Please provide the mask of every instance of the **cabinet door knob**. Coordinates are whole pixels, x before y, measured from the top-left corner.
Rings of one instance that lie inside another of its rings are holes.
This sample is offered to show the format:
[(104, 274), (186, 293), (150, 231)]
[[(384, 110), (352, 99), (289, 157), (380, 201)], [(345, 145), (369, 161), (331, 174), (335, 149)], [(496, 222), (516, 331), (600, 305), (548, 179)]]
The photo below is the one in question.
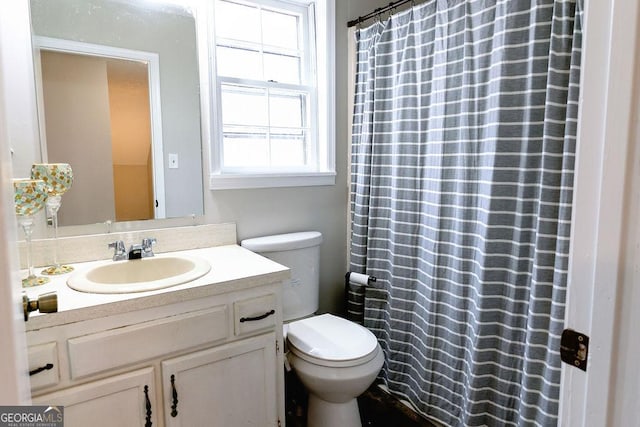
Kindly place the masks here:
[(171, 410), (172, 408), (171, 415), (172, 417), (176, 417), (178, 414), (177, 408), (178, 402), (178, 394), (175, 385), (175, 375), (172, 374), (170, 378), (172, 390), (172, 401)]
[(271, 315), (275, 314), (275, 310), (273, 309), (261, 315), (253, 317), (242, 317), (238, 320), (242, 323), (249, 321), (258, 321), (266, 318)]
[(151, 404), (148, 393), (148, 385), (144, 385), (145, 404), (146, 410), (145, 427), (152, 427), (151, 416), (152, 412), (151, 408)]

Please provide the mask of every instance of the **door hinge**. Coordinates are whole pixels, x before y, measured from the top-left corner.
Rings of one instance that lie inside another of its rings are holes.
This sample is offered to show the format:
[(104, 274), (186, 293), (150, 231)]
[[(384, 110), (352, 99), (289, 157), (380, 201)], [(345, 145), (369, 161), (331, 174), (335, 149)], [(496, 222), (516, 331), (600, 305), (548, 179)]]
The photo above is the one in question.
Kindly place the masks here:
[(587, 365), (589, 342), (589, 337), (586, 335), (570, 329), (565, 329), (562, 334), (560, 347), (561, 360), (566, 363), (574, 366), (584, 371), (587, 369)]
[(276, 338), (275, 346), (276, 352), (276, 354), (278, 354), (280, 350), (279, 346), (279, 342)]
[(281, 427), (281, 421), (278, 417), (277, 424), (278, 425), (276, 426)]

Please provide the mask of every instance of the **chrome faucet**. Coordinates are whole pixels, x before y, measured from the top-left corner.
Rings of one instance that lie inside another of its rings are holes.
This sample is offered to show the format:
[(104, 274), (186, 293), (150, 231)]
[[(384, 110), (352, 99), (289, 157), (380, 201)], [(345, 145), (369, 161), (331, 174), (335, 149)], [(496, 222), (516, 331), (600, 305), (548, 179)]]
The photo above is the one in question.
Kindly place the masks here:
[(145, 258), (154, 256), (152, 247), (156, 242), (156, 238), (144, 238), (141, 244), (132, 244), (127, 252), (124, 242), (120, 240), (115, 242), (109, 243), (108, 247), (114, 249), (113, 261), (129, 260)]
[(128, 259), (128, 255), (123, 241), (119, 240), (108, 244), (108, 247), (114, 249), (113, 261), (117, 261), (126, 260)]
[(156, 242), (156, 238), (143, 238), (141, 244), (132, 244), (127, 255), (129, 260), (153, 257), (154, 255), (152, 247)]
[(154, 238), (144, 238), (143, 237), (141, 246), (142, 250), (142, 258), (153, 257), (154, 255), (152, 247), (158, 241)]

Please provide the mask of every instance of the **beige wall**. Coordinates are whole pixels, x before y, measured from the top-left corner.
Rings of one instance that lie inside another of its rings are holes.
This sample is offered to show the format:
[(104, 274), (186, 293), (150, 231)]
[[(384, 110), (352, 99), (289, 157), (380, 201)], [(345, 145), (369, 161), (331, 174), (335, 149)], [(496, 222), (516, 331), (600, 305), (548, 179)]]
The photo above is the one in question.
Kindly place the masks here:
[(115, 221), (124, 221), (152, 219), (154, 215), (154, 202), (153, 183), (149, 181), (152, 176), (151, 151), (151, 127), (147, 65), (136, 61), (107, 60), (107, 73), (111, 122), (114, 188), (115, 198)]
[(115, 199), (116, 221), (129, 221), (153, 218), (153, 193), (150, 193), (151, 188), (149, 184), (149, 165), (114, 165), (113, 170), (114, 186), (116, 190)]
[(151, 148), (151, 132), (148, 73), (147, 65), (142, 62), (110, 59), (106, 61), (111, 121), (113, 164), (118, 165), (146, 165)]
[(102, 222), (108, 219), (122, 221), (152, 219), (154, 214), (154, 200), (152, 178), (150, 113), (147, 66), (136, 62), (44, 51), (42, 55), (43, 87), (48, 144), (48, 157), (50, 162), (68, 162), (73, 166), (75, 177), (74, 186), (64, 197), (59, 216), (60, 226)]
[(48, 154), (49, 162), (62, 162), (71, 164), (74, 172), (74, 183), (71, 189), (63, 196), (61, 209), (59, 213), (59, 222), (60, 226), (82, 223), (95, 223), (114, 218), (114, 190), (112, 173), (111, 135), (106, 66), (103, 60), (83, 56), (52, 52), (43, 52), (41, 57), (43, 74), (43, 87)]

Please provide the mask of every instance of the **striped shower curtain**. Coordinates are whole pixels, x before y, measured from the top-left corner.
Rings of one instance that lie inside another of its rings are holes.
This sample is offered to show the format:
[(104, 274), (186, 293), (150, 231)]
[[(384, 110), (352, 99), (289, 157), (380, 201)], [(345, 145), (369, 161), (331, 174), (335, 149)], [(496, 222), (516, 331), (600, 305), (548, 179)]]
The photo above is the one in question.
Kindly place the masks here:
[(377, 276), (376, 286), (366, 291), (365, 324), (378, 336), (387, 359), (380, 376), (392, 393), (411, 402), (424, 415), (450, 426), (554, 426), (558, 421), (560, 370), (559, 342), (564, 318), (577, 123), (582, 5), (570, 0), (431, 0), (356, 31), (357, 69), (352, 148), (351, 209), (352, 226), (350, 270)]

